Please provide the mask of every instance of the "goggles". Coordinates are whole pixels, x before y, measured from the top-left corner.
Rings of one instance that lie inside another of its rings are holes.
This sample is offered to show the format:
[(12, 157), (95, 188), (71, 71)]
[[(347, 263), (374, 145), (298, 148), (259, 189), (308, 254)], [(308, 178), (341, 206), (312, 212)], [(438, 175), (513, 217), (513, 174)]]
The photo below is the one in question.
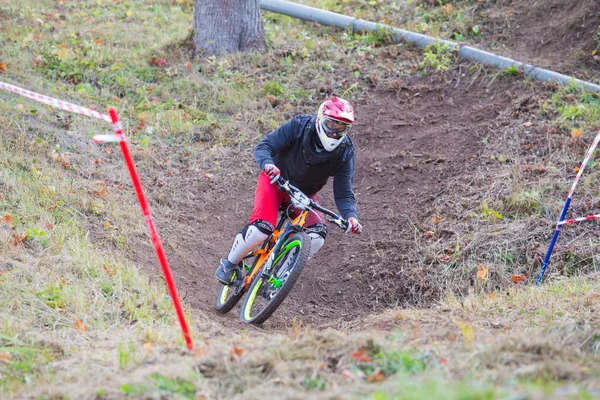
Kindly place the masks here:
[(346, 135), (350, 129), (351, 125), (346, 123), (329, 118), (325, 117), (323, 121), (322, 126), (324, 130), (326, 135), (331, 138), (339, 139)]

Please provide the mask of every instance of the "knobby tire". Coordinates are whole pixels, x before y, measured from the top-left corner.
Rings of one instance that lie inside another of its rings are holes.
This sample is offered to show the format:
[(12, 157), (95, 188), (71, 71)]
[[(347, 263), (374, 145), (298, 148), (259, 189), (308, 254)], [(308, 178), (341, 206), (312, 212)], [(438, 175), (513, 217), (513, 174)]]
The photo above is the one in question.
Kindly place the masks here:
[[(292, 256), (296, 258), (292, 265), (289, 267), (290, 273), (285, 281), (276, 294), (260, 312), (255, 315), (251, 315), (252, 308), (262, 286), (271, 284), (260, 276), (256, 278), (248, 290), (240, 311), (240, 320), (246, 323), (257, 325), (261, 324), (267, 320), (289, 294), (300, 275), (310, 253), (310, 238), (305, 232), (296, 232), (287, 239), (284, 243), (291, 243), (296, 240), (300, 241), (300, 245), (299, 254), (295, 253)], [(275, 264), (272, 271), (276, 271), (278, 266), (283, 265), (289, 257), (286, 255)], [(282, 247), (284, 250), (285, 244)]]
[[(242, 289), (237, 295), (234, 292), (236, 288), (231, 286), (226, 285), (222, 285), (216, 299), (216, 311), (219, 313), (224, 314), (230, 311), (238, 302), (244, 295), (244, 291)], [(243, 281), (241, 283), (243, 286)]]

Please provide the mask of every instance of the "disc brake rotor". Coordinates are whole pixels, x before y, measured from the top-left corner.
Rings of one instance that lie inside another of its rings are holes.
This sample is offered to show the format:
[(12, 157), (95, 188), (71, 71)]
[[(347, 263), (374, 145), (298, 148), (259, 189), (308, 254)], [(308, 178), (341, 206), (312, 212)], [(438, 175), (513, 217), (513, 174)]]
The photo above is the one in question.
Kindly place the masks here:
[(285, 283), (291, 272), (290, 266), (291, 267), (295, 252), (296, 249), (294, 249), (289, 252), (284, 263), (279, 266), (273, 276), (279, 283), (275, 288), (272, 282), (268, 282), (268, 289), (263, 293), (263, 297), (271, 301), (279, 291), (279, 290)]

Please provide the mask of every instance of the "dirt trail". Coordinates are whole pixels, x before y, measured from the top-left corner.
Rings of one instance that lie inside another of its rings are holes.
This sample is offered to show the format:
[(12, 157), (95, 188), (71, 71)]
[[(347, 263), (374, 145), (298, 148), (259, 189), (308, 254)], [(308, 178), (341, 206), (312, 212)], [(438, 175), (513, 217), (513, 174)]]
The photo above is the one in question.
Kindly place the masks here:
[[(390, 306), (423, 304), (437, 296), (414, 273), (415, 267), (404, 261), (405, 255), (411, 248), (415, 225), (430, 214), (431, 205), (437, 194), (446, 190), (446, 181), (455, 176), (466, 174), (477, 165), (483, 137), (490, 134), (488, 130), (498, 116), (512, 102), (511, 97), (520, 90), (498, 81), (486, 91), (485, 86), (469, 89), (469, 82), (444, 84), (404, 83), (398, 91), (379, 91), (357, 106), (358, 121), (353, 133), (357, 149), (355, 187), (364, 234), (360, 236), (346, 235), (333, 227), (324, 248), (306, 266), (301, 279), (290, 296), (265, 325), (265, 329), (276, 329), (288, 325), (294, 316), (314, 326), (333, 325), (341, 327), (358, 317)], [(218, 258), (227, 253), (234, 236), (246, 222), (251, 210), (257, 171), (250, 151), (230, 151), (221, 164), (221, 171), (211, 180), (203, 179), (191, 184), (181, 181), (160, 192), (149, 191), (154, 200), (167, 196), (170, 207), (157, 207), (155, 213), (179, 289), (186, 302), (193, 307), (212, 314), (229, 327), (241, 327), (237, 321), (238, 307), (225, 316), (219, 316), (213, 309), (218, 285), (213, 276)], [(158, 267), (147, 240), (140, 240), (142, 250), (136, 257), (137, 261), (157, 271)], [(322, 204), (335, 210), (330, 183), (320, 196)]]
[[(479, 75), (463, 75), (467, 68), (456, 67), (449, 82), (414, 81), (389, 83), (394, 89), (380, 89), (355, 105), (358, 121), (352, 134), (357, 148), (355, 187), (364, 234), (360, 236), (345, 235), (333, 227), (324, 248), (305, 268), (301, 279), (288, 299), (265, 325), (264, 329), (276, 329), (289, 325), (293, 317), (315, 326), (335, 326), (343, 328), (359, 317), (393, 306), (426, 306), (439, 297), (443, 288), (430, 284), (418, 268), (428, 263), (415, 244), (414, 236), (432, 216), (436, 196), (449, 190), (469, 186), (470, 177), (483, 161), (480, 156), (484, 138), (495, 134), (495, 127), (507, 117), (500, 115), (526, 92), (516, 80), (508, 83), (498, 76), (492, 83)], [(215, 313), (214, 303), (218, 286), (213, 276), (218, 258), (227, 254), (233, 237), (246, 222), (252, 207), (254, 188), (258, 171), (252, 156), (252, 148), (221, 147), (213, 159), (197, 161), (183, 154), (188, 151), (171, 146), (158, 153), (156, 163), (144, 171), (144, 181), (155, 183), (164, 180), (161, 185), (146, 185), (154, 213), (181, 296), (192, 307), (212, 315), (226, 327), (242, 327), (237, 320), (238, 307), (224, 317)], [(505, 55), (549, 67), (564, 66), (557, 70), (572, 72), (575, 64), (560, 64), (576, 58), (563, 57), (561, 51), (573, 55), (594, 45), (594, 39), (587, 35), (598, 21), (598, 4), (591, 0), (577, 0), (568, 7), (558, 0), (542, 1), (500, 0), (496, 3), (484, 2), (478, 11), (487, 18), (485, 38), (507, 46)], [(160, 270), (147, 236), (132, 239), (138, 252), (130, 256), (158, 277)], [(330, 184), (319, 197), (324, 206), (335, 209)], [(166, 165), (174, 175), (164, 179)], [(593, 70), (596, 61), (590, 58), (587, 65)], [(217, 152), (209, 142), (205, 151)], [(546, 6), (554, 12), (546, 15), (544, 11)], [(554, 30), (564, 34), (557, 40)], [(546, 31), (545, 17), (552, 28)], [(577, 24), (582, 21), (586, 23), (584, 30)], [(203, 137), (199, 137), (198, 146), (202, 146)], [(201, 172), (211, 170), (209, 177)]]

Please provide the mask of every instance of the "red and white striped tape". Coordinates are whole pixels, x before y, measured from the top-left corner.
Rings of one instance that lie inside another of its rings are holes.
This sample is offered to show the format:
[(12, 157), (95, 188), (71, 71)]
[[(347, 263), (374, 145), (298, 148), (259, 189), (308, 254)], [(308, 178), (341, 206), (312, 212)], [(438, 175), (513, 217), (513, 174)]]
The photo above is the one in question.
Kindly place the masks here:
[(557, 225), (559, 226), (572, 223), (585, 221), (592, 220), (600, 218), (600, 214), (596, 215), (591, 215), (589, 216), (572, 219), (569, 219), (558, 222)]
[(16, 86), (0, 81), (0, 89), (15, 93), (45, 104), (68, 111), (103, 120), (109, 123), (112, 123), (110, 116), (88, 108), (83, 107), (57, 99), (26, 90)]
[(109, 116), (96, 111), (33, 92), (0, 81), (0, 88), (48, 105), (68, 111), (103, 120), (112, 124), (114, 130), (114, 134), (103, 134), (94, 136), (93, 141), (97, 143), (104, 142), (119, 142), (124, 158), (127, 167), (130, 173), (132, 181), (146, 221), (159, 262), (163, 270), (169, 293), (172, 299), (175, 310), (180, 322), (181, 327), (188, 349), (192, 350), (194, 345), (185, 316), (166, 257), (160, 238), (152, 217), (150, 208), (144, 194), (140, 179), (123, 132), (123, 127), (114, 108), (109, 108)]

